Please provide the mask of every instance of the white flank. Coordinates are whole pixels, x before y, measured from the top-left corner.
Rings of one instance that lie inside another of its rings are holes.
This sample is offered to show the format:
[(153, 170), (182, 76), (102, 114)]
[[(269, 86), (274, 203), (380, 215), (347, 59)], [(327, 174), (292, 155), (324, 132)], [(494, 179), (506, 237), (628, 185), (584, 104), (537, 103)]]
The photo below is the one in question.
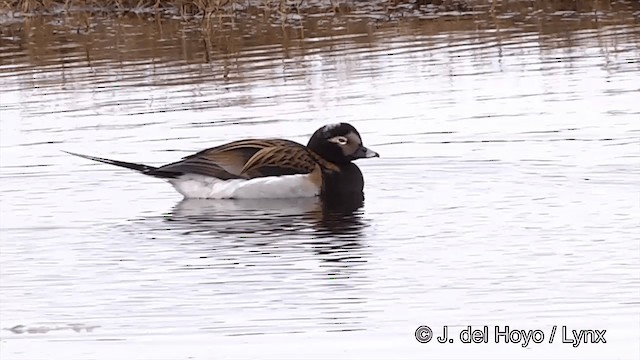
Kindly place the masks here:
[(187, 174), (178, 178), (169, 180), (176, 190), (188, 199), (223, 199), (227, 198), (244, 199), (277, 198), (286, 198), (313, 197), (319, 195), (319, 189), (311, 180), (308, 174), (302, 174), (264, 177), (246, 180), (242, 179), (221, 180), (216, 178), (201, 175), (191, 174)]

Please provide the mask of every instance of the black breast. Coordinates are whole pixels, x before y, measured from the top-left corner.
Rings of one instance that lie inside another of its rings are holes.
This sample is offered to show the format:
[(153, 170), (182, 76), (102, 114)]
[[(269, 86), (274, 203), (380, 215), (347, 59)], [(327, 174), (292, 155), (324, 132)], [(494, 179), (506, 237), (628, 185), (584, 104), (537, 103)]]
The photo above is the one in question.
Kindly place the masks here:
[(362, 173), (356, 165), (352, 163), (348, 163), (340, 166), (339, 165), (340, 171), (332, 172), (326, 172), (323, 177), (323, 190), (322, 194), (323, 198), (327, 199), (347, 197), (359, 195), (363, 194), (364, 182)]

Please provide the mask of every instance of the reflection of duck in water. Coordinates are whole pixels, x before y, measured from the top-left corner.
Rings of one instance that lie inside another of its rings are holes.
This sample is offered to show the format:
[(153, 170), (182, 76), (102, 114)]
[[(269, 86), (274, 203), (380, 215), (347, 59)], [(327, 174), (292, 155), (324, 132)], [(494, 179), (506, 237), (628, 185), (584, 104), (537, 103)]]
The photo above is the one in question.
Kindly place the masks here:
[(361, 158), (378, 157), (377, 153), (364, 147), (359, 133), (352, 125), (344, 123), (323, 126), (314, 133), (306, 146), (288, 140), (278, 139), (250, 139), (236, 141), (198, 152), (179, 161), (158, 167), (75, 154), (84, 158), (135, 170), (147, 175), (164, 179), (186, 198), (220, 199), (225, 198), (246, 199), (312, 197), (320, 195), (324, 198), (337, 199), (344, 195), (362, 191), (363, 183), (362, 173), (352, 161)]
[(366, 225), (361, 212), (364, 201), (363, 193), (357, 191), (326, 199), (310, 198), (270, 199), (228, 199), (216, 201), (201, 199), (184, 199), (175, 206), (164, 220), (172, 223), (172, 228), (178, 230), (186, 230), (186, 233), (235, 234), (241, 237), (266, 236), (291, 236), (312, 238), (339, 235), (349, 237), (358, 237), (361, 231)]
[[(266, 253), (297, 251), (303, 248), (311, 249), (324, 262), (330, 262), (342, 270), (332, 270), (333, 273), (342, 272), (356, 263), (363, 262), (362, 244), (363, 230), (368, 224), (362, 213), (363, 199), (362, 193), (357, 193), (350, 196), (344, 196), (339, 200), (327, 202), (317, 198), (220, 200), (184, 199), (173, 208), (171, 212), (164, 217), (164, 221), (170, 223), (170, 229), (181, 233), (181, 237), (186, 240), (185, 235), (199, 243), (207, 243), (212, 249), (238, 247)], [(160, 227), (167, 228), (166, 224)]]

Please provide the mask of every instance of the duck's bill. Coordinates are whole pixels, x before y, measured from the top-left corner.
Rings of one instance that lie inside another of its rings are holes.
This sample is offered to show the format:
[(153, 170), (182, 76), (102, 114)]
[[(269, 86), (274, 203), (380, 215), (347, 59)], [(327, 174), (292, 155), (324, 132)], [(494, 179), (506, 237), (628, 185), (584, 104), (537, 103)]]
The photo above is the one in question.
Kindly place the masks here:
[(360, 146), (354, 155), (355, 160), (356, 159), (363, 158), (367, 158), (380, 157), (378, 153), (367, 148), (363, 146)]

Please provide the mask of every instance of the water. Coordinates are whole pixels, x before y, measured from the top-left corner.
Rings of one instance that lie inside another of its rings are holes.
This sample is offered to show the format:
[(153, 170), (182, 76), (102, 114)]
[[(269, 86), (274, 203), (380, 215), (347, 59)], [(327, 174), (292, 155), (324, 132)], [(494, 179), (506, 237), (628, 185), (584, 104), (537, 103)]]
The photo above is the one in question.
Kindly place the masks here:
[[(0, 355), (1, 359), (102, 359), (299, 358), (391, 358), (638, 358), (640, 349), (640, 244), (638, 237), (640, 162), (639, 124), (640, 38), (635, 17), (625, 12), (606, 18), (554, 16), (539, 22), (512, 19), (416, 20), (382, 23), (366, 19), (313, 17), (300, 28), (239, 23), (208, 31), (176, 21), (125, 17), (118, 19), (35, 18), (3, 26), (0, 42), (1, 208)], [(383, 157), (358, 161), (366, 180), (364, 203), (326, 209), (314, 199), (242, 201), (184, 201), (167, 183), (127, 171), (69, 156), (63, 150), (159, 165), (222, 142), (251, 137), (282, 137), (305, 143), (316, 127), (345, 120), (359, 128), (365, 143)], [(418, 325), (430, 325), (439, 336), (445, 324), (455, 336), (468, 325), (491, 328), (488, 344), (418, 343), (413, 336)], [(494, 344), (493, 326), (545, 331), (541, 344)], [(606, 344), (563, 344), (559, 335), (563, 324), (572, 329), (606, 329)], [(559, 326), (555, 342), (548, 342), (553, 325)]]

